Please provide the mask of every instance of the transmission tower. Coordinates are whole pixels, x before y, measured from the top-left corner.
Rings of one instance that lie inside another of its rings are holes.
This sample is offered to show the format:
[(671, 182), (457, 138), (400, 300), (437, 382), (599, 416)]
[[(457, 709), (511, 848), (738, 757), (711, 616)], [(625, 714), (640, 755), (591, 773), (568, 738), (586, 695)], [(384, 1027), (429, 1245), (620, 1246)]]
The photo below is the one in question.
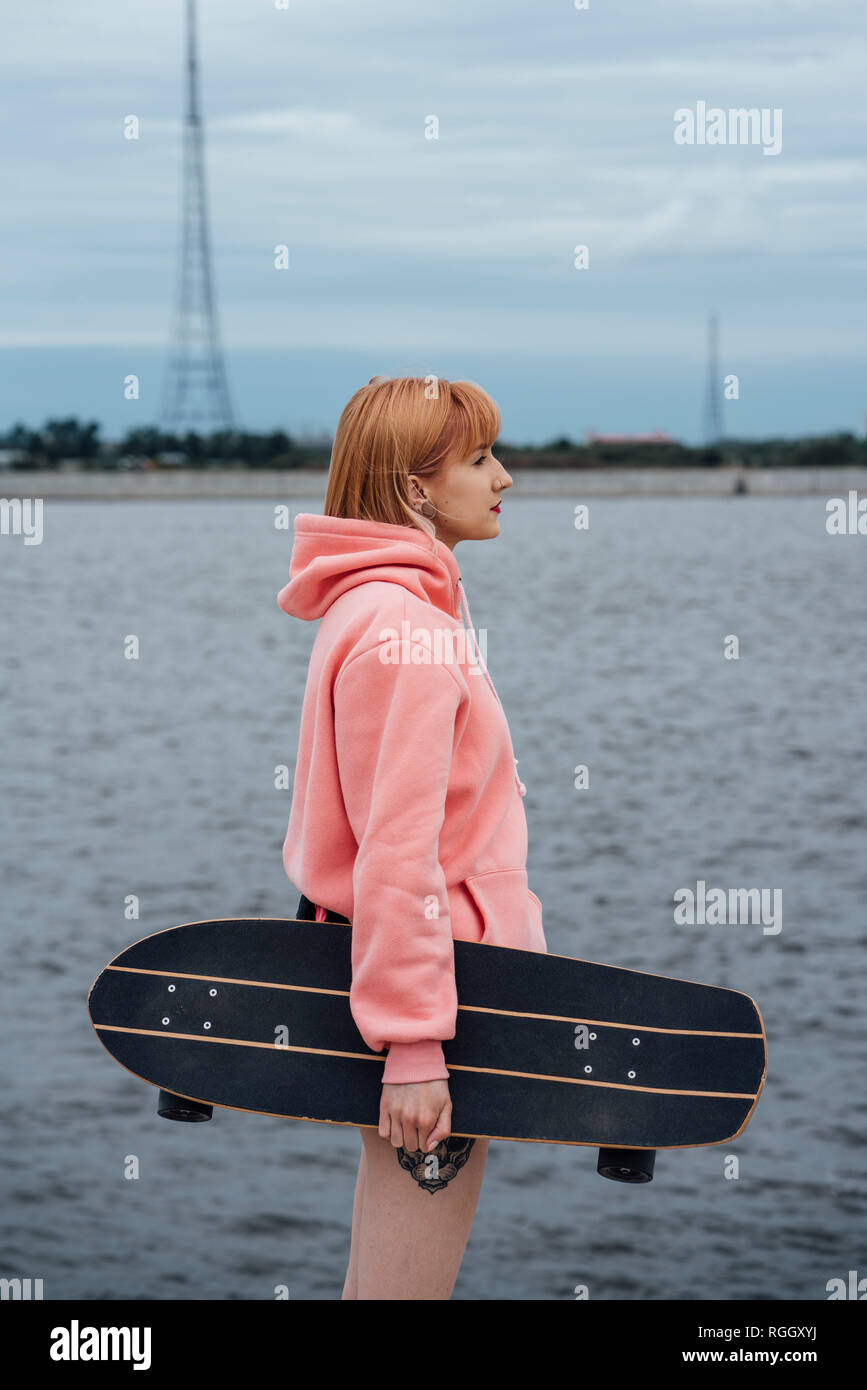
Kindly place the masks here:
[(715, 312), (710, 315), (708, 323), (708, 371), (706, 391), (705, 418), (705, 446), (710, 447), (716, 445), (721, 441), (723, 434), (718, 352), (718, 316)]
[(203, 432), (235, 428), (220, 342), (211, 268), (204, 158), (204, 135), (199, 106), (195, 0), (186, 0), (187, 74), (187, 103), (183, 135), (181, 248), (177, 298), (172, 343), (164, 388), (161, 427), (168, 432), (188, 428)]

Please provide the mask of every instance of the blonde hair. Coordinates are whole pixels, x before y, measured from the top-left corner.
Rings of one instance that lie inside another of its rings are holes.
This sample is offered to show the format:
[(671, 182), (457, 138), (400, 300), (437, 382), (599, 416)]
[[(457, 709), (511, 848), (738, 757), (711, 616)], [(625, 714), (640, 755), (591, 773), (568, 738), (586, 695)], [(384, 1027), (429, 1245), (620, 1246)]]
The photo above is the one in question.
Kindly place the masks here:
[(413, 525), (430, 536), (436, 550), (436, 527), (412, 507), (409, 474), (432, 477), (449, 462), (468, 458), (475, 449), (492, 448), (499, 434), (501, 418), (497, 405), (478, 385), (468, 381), (450, 382), (442, 378), (375, 377), (352, 396), (342, 412), (334, 438), (324, 510), (326, 516), (356, 518), (398, 525)]

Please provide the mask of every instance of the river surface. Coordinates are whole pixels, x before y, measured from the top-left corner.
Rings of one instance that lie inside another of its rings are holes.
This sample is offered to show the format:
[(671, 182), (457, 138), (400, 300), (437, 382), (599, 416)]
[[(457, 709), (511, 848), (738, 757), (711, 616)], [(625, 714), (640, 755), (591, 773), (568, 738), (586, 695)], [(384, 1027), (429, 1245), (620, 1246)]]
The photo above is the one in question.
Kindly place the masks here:
[[(823, 496), (601, 498), (591, 501), (589, 530), (573, 526), (573, 497), (508, 497), (497, 541), (461, 544), (455, 551), (527, 787), (530, 885), (541, 899), (550, 951), (734, 987), (758, 1000), (769, 1039), (769, 1079), (747, 1130), (731, 1145), (658, 1152), (653, 1183), (633, 1187), (600, 1178), (591, 1148), (494, 1142), (455, 1300), (565, 1300), (582, 1284), (597, 1300), (825, 1299), (828, 1279), (867, 1269), (864, 1179), (865, 1095), (864, 961), (867, 944), (867, 536), (828, 536)], [(103, 965), (129, 942), (176, 923), (222, 916), (293, 916), (298, 897), (280, 863), (290, 792), (274, 790), (274, 766), (294, 763), (303, 686), (315, 628), (286, 617), (274, 600), (288, 575), (292, 533), (275, 528), (271, 502), (46, 502), (42, 544), (2, 536), (2, 668), (2, 1198), (0, 1276), (43, 1278), (46, 1299), (271, 1299), (283, 1283), (293, 1299), (338, 1300), (343, 1285), (359, 1146), (357, 1130), (218, 1110), (209, 1125), (170, 1124), (156, 1117), (154, 1092), (109, 1059), (90, 1026), (85, 996)], [(781, 925), (677, 925), (672, 895), (696, 883), (781, 891)], [(124, 660), (124, 640), (138, 637), (140, 659)], [(574, 768), (587, 765), (590, 787), (575, 790)], [(139, 898), (138, 920), (123, 915), (128, 895)], [(123, 1176), (130, 1155), (139, 1161), (138, 1179)], [(738, 638), (739, 659), (725, 659), (729, 637)], [(321, 499), (299, 501), (296, 510), (321, 511)]]

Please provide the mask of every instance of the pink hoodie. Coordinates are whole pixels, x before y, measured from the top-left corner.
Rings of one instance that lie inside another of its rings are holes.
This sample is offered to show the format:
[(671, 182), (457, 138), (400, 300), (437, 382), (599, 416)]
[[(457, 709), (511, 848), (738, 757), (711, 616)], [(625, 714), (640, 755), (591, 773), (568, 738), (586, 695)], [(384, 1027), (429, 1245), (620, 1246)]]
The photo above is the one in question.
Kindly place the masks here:
[[(346, 916), (352, 923), (350, 1011), (365, 1043), (374, 1051), (388, 1050), (383, 1083), (449, 1079), (440, 1043), (455, 1036), (457, 1007), (452, 938), (545, 952), (541, 902), (527, 887), (527, 822), (507, 720), (475, 640), (458, 565), (451, 550), (439, 541), (434, 555), (430, 539), (415, 527), (299, 513), (288, 583), (277, 596), (280, 607), (295, 618), (322, 620), (313, 645), (304, 698), (290, 818), (283, 850), (283, 864), (292, 883), (313, 902)], [(463, 606), (470, 634), (460, 620)]]

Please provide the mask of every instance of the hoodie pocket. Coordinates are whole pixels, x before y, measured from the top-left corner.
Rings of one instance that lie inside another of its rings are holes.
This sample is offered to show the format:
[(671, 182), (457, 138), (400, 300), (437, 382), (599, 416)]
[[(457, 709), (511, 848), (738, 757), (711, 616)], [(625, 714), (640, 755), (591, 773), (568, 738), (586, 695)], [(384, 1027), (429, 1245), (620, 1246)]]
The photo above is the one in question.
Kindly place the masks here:
[(486, 944), (514, 947), (527, 950), (547, 951), (542, 925), (541, 903), (529, 889), (526, 869), (521, 868), (486, 871), (465, 879), (465, 885), (479, 910), (484, 922), (482, 941)]

